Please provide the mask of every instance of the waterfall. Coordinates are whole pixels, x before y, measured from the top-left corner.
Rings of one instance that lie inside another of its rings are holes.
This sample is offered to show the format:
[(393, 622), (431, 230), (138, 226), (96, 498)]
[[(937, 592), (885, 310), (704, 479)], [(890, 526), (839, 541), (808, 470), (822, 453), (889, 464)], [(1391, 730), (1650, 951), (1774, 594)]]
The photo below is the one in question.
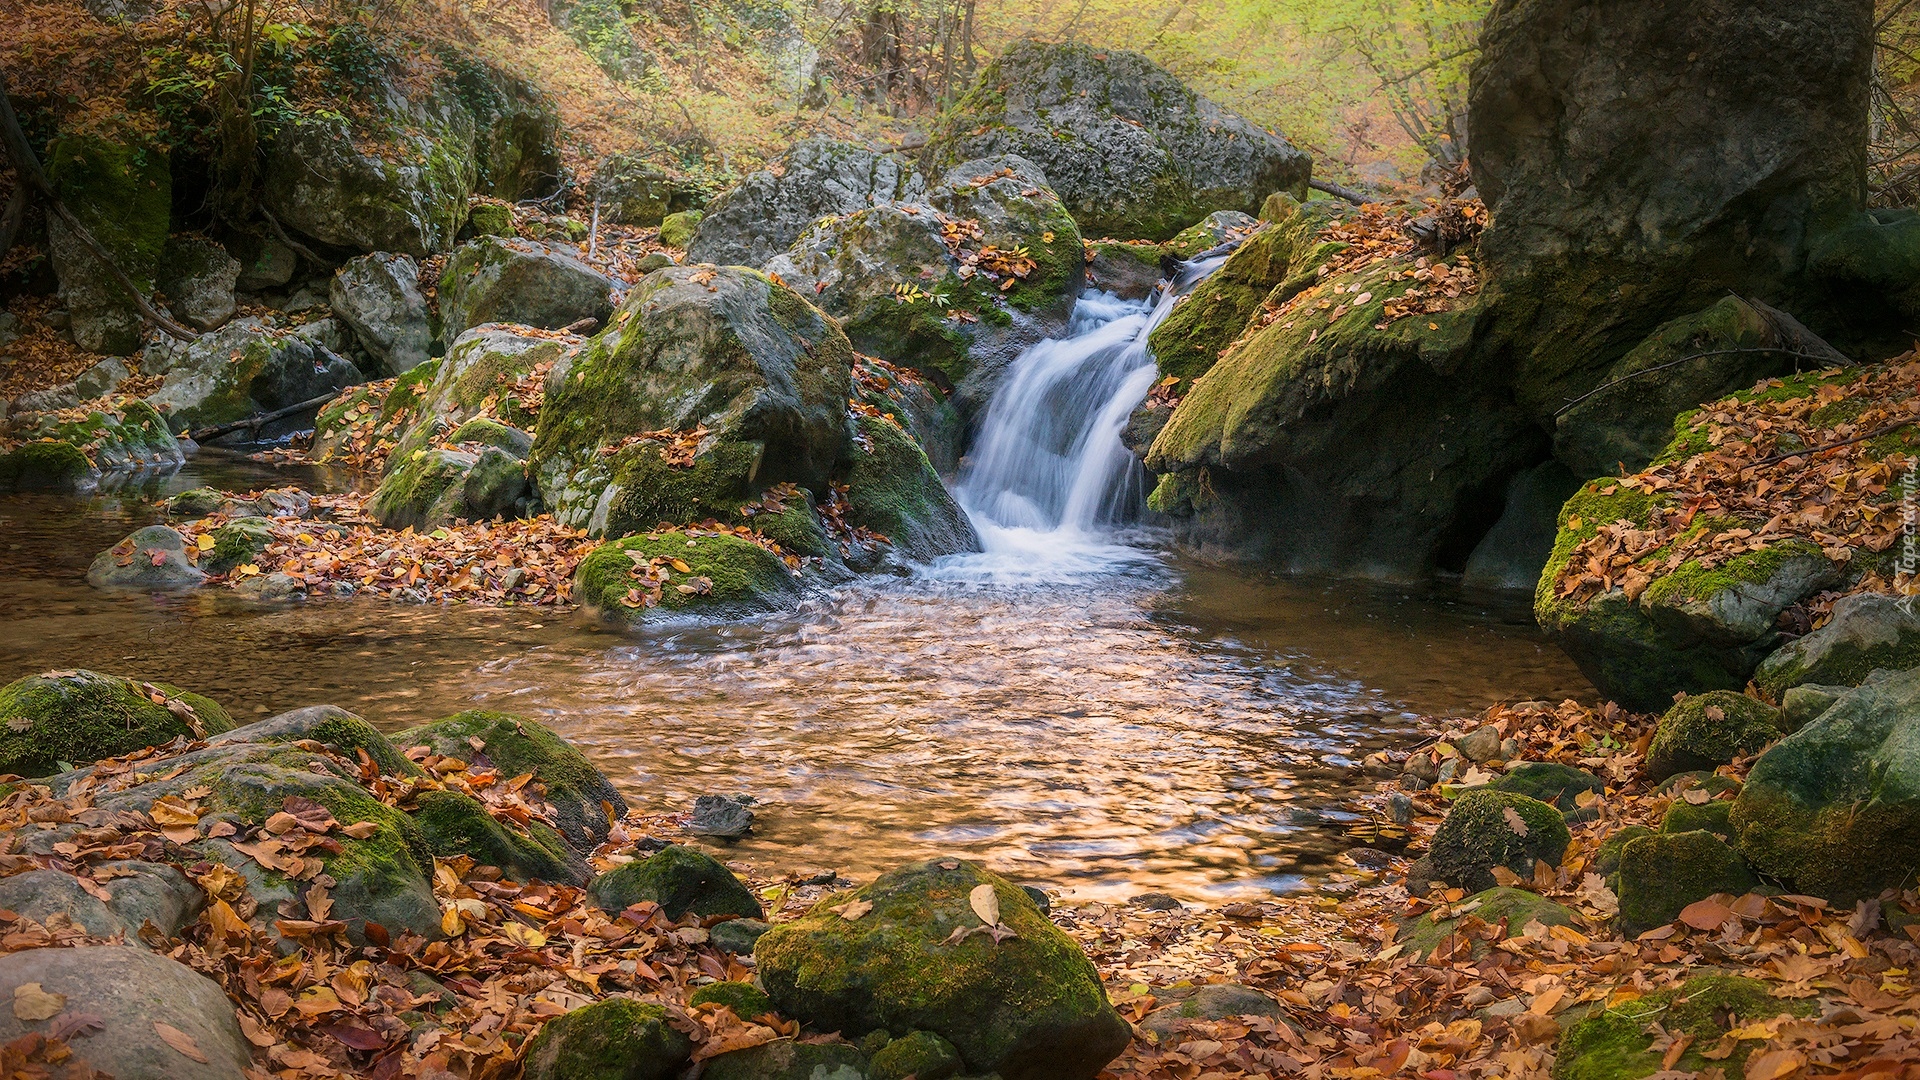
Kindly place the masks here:
[(1226, 260), (1224, 255), (1189, 263), (1156, 302), (1130, 301), (1089, 289), (1076, 303), (1067, 337), (1041, 341), (1020, 354), (991, 402), (954, 494), (970, 516), (988, 552), (1040, 554), (1096, 542), (1117, 527), (1139, 519), (1144, 506), (1144, 469), (1119, 438), (1128, 419), (1159, 378), (1147, 341), (1180, 296)]

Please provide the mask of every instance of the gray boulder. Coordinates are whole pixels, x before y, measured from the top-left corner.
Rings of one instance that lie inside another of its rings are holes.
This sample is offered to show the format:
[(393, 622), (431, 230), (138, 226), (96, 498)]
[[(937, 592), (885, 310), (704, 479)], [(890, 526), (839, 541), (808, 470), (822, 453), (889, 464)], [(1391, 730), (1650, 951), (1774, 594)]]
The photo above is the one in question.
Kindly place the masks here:
[(94, 937), (107, 938), (121, 933), (129, 944), (141, 944), (140, 929), (149, 923), (164, 937), (175, 937), (198, 916), (205, 903), (205, 893), (176, 867), (151, 862), (115, 861), (98, 865), (115, 875), (97, 886), (109, 896), (103, 901), (84, 889), (72, 875), (56, 870), (36, 870), (0, 879), (0, 906), (44, 924), (55, 913), (67, 915)]
[(450, 338), (483, 323), (512, 323), (556, 330), (588, 317), (602, 324), (612, 313), (614, 282), (579, 260), (567, 249), (522, 239), (486, 237), (460, 247), (449, 260), (441, 280), (439, 294), (444, 332)]
[(428, 359), (433, 337), (426, 300), (419, 286), (419, 267), (412, 258), (401, 254), (377, 253), (351, 260), (335, 274), (328, 292), (333, 313), (350, 328), (359, 345), (389, 374), (400, 375)]
[[(365, 377), (350, 361), (306, 338), (270, 328), (257, 319), (246, 317), (188, 343), (162, 338), (145, 351), (142, 370), (165, 375), (160, 388), (145, 400), (163, 413), (175, 432), (229, 423), (324, 396), (365, 381)], [(262, 427), (260, 437), (270, 438), (311, 425), (311, 417), (295, 415)]]
[[(167, 155), (157, 147), (117, 143), (91, 136), (69, 136), (58, 139), (47, 149), (48, 177), (62, 201), (86, 229), (112, 255), (114, 264), (143, 291), (151, 291), (167, 238), (171, 209), (171, 187)], [(75, 344), (88, 352), (124, 356), (138, 350), (147, 330), (137, 309), (92, 251), (57, 217), (50, 219), (47, 230), (50, 260), (69, 316)]]
[(241, 264), (241, 269), (236, 281), (236, 289), (242, 292), (253, 293), (285, 286), (291, 281), (299, 263), (299, 256), (286, 244), (272, 237), (243, 235), (230, 237), (228, 250)]
[(1141, 54), (1074, 44), (1026, 43), (1010, 48), (983, 71), (976, 86), (942, 118), (927, 151), (931, 164), (941, 169), (971, 158), (1015, 153), (1040, 165), (1078, 223), (1090, 235), (1165, 240), (1215, 210), (1232, 210), (1253, 215), (1268, 194), (1289, 189), (1304, 195), (1312, 160), (1291, 144), (1200, 95)]
[(163, 253), (158, 282), (174, 317), (199, 330), (213, 330), (227, 322), (236, 311), (235, 289), (242, 267), (220, 244), (206, 238), (189, 236), (170, 239)]
[(1808, 683), (1836, 686), (1858, 686), (1876, 669), (1905, 670), (1920, 666), (1920, 617), (1911, 601), (1883, 594), (1863, 593), (1842, 598), (1835, 604), (1828, 624), (1778, 649), (1762, 662), (1754, 680), (1762, 691), (1776, 700), (1793, 687)]
[(874, 152), (850, 143), (819, 137), (798, 143), (770, 168), (754, 173), (712, 201), (687, 248), (690, 262), (758, 266), (793, 244), (804, 230), (822, 217), (850, 213), (882, 202), (919, 200), (925, 193), (925, 182), (900, 156)]
[[(542, 371), (557, 366), (570, 348), (565, 341), (519, 333), (509, 327), (489, 324), (462, 333), (418, 386), (411, 409), (396, 432), (396, 445), (390, 469), (414, 451), (449, 442), (477, 441), (515, 451), (521, 457), (527, 456), (503, 433), (509, 430), (530, 430), (536, 422), (535, 403), (543, 387)], [(486, 423), (480, 417), (488, 417), (500, 431), (482, 436), (477, 428), (456, 441), (452, 436), (470, 423)], [(426, 375), (424, 367), (415, 376)]]
[(178, 531), (163, 525), (153, 525), (139, 529), (119, 543), (96, 556), (88, 569), (87, 580), (93, 587), (165, 590), (194, 587), (204, 582), (207, 575), (188, 558), (185, 539)]
[(531, 501), (525, 459), (499, 447), (489, 446), (477, 452), (438, 448), (415, 451), (389, 469), (368, 505), (369, 512), (387, 528), (426, 531), (460, 521), (480, 521), (519, 516)]
[[(233, 1006), (219, 984), (181, 963), (132, 945), (26, 949), (0, 958), (0, 992), (18, 1002), (21, 988), (37, 984), (43, 994), (60, 996), (60, 1013), (96, 1016), (102, 1027), (71, 1039), (75, 1060), (120, 1080), (172, 1080), (188, 1076), (210, 1080), (244, 1080), (252, 1065), (251, 1049), (236, 1020)], [(9, 1042), (33, 1032), (46, 1033), (53, 1018), (24, 1021), (17, 1007), (0, 1013), (0, 1041)], [(162, 1037), (158, 1024), (184, 1035), (203, 1061)]]
[[(647, 227), (660, 225), (667, 215), (693, 207), (699, 200), (687, 182), (636, 155), (616, 153), (604, 160), (596, 169), (588, 189), (599, 204), (601, 221), (613, 224)], [(589, 5), (602, 5), (606, 0), (587, 0), (569, 9), (575, 15), (589, 9)], [(631, 38), (622, 27), (621, 37), (631, 44)], [(605, 5), (614, 8), (618, 18), (617, 5)]]

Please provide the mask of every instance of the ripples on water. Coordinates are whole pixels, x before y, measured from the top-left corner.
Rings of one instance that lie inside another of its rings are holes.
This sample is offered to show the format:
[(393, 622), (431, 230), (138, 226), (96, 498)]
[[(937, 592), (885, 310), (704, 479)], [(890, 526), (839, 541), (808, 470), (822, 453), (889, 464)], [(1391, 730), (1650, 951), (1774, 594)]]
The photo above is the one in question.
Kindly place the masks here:
[[(138, 500), (0, 496), (0, 679), (78, 665), (171, 681), (216, 696), (244, 720), (319, 701), (344, 705), (391, 731), (472, 706), (517, 710), (551, 724), (582, 747), (640, 807), (682, 809), (699, 793), (744, 791), (762, 799), (761, 830), (734, 853), (774, 868), (833, 867), (858, 877), (933, 852), (957, 852), (1082, 895), (1123, 896), (1152, 887), (1199, 899), (1289, 887), (1345, 846), (1338, 804), (1351, 782), (1344, 767), (1366, 749), (1408, 739), (1418, 714), (1469, 710), (1496, 700), (1591, 693), (1566, 658), (1541, 642), (1523, 608), (1346, 583), (1318, 583), (1184, 564), (1154, 553), (1151, 533), (1102, 540), (1014, 530), (994, 537), (996, 554), (951, 558), (913, 578), (869, 580), (813, 598), (801, 611), (755, 624), (613, 635), (553, 610), (414, 607), (351, 600), (252, 608), (212, 592), (172, 598), (100, 595), (83, 583), (91, 555), (157, 514)], [(206, 456), (165, 486), (170, 492), (208, 482), (243, 489), (288, 478)]]

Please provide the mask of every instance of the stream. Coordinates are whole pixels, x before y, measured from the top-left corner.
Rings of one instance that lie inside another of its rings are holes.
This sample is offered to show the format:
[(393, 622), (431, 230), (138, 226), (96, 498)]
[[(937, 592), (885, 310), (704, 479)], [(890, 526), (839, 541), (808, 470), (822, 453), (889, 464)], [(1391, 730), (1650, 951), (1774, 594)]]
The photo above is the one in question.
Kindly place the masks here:
[(1119, 899), (1150, 889), (1210, 902), (1298, 888), (1352, 845), (1353, 764), (1368, 751), (1416, 739), (1420, 716), (1469, 712), (1497, 701), (1591, 695), (1579, 671), (1534, 629), (1526, 597), (1464, 595), (1445, 583), (1413, 588), (1282, 576), (1185, 560), (1140, 516), (1145, 475), (1117, 434), (1156, 376), (1144, 337), (1167, 309), (1091, 293), (1080, 302), (1069, 339), (1039, 344), (1018, 359), (988, 412), (954, 491), (974, 519), (987, 550), (813, 594), (797, 611), (751, 623), (609, 633), (574, 613), (532, 608), (411, 607), (354, 600), (255, 606), (216, 591), (178, 596), (105, 595), (84, 583), (92, 555), (158, 516), (151, 499), (204, 484), (239, 490), (287, 484), (337, 489), (342, 478), (205, 450), (178, 473), (136, 495), (0, 495), (0, 682), (47, 669), (87, 667), (173, 683), (217, 698), (243, 722), (322, 701), (356, 711), (389, 732), (475, 706), (519, 712), (550, 725), (589, 754), (640, 810), (684, 810), (698, 794), (744, 792), (760, 800), (757, 832), (725, 853), (773, 869), (832, 869), (859, 879), (914, 858), (956, 853), (1080, 898)]

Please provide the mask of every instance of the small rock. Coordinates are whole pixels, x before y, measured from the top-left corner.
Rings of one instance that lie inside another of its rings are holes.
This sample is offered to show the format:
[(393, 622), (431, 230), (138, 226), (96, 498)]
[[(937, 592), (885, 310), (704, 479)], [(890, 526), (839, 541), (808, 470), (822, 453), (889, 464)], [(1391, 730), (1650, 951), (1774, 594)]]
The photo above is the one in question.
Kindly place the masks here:
[(1486, 890), (1497, 884), (1490, 870), (1500, 865), (1524, 877), (1530, 877), (1537, 859), (1557, 868), (1572, 839), (1559, 809), (1523, 795), (1478, 788), (1465, 793), (1456, 801), (1431, 842), (1431, 860), (1438, 877), (1467, 889)]
[(1043, 914), (1051, 915), (1051, 900), (1045, 890), (1037, 886), (1026, 884), (1022, 884), (1021, 888), (1034, 902)]
[(1152, 1033), (1163, 1042), (1178, 1033), (1182, 1021), (1215, 1021), (1250, 1016), (1286, 1021), (1286, 1011), (1275, 999), (1255, 989), (1241, 985), (1222, 983), (1187, 989), (1170, 989), (1156, 995), (1169, 1003), (1155, 1009), (1140, 1023), (1140, 1027)]
[(1398, 792), (1390, 794), (1388, 804), (1390, 817), (1396, 824), (1403, 825), (1411, 824), (1414, 816), (1414, 806), (1411, 798), (1405, 794)]
[(696, 799), (691, 818), (684, 829), (689, 833), (723, 839), (739, 839), (751, 834), (755, 817), (750, 805), (754, 800), (750, 796), (740, 795), (727, 796), (705, 795)]
[(1185, 909), (1179, 900), (1167, 893), (1158, 891), (1139, 894), (1129, 900), (1130, 905), (1151, 911), (1179, 911)]
[(130, 588), (154, 590), (169, 590), (195, 587), (203, 583), (208, 576), (187, 559), (185, 538), (178, 532), (161, 524), (140, 529), (96, 557), (89, 568), (87, 581), (96, 588)]
[(665, 1008), (625, 998), (611, 998), (575, 1010), (548, 1023), (533, 1040), (525, 1059), (526, 1080), (671, 1080), (691, 1057), (692, 1040), (669, 1024)]
[(1499, 730), (1488, 724), (1462, 736), (1455, 745), (1463, 757), (1476, 764), (1494, 759), (1499, 753), (1502, 740)]
[(201, 237), (181, 237), (168, 240), (162, 259), (159, 284), (175, 317), (202, 331), (214, 330), (232, 318), (236, 310), (235, 289), (243, 268), (219, 243)]
[(669, 918), (678, 919), (690, 911), (701, 916), (733, 915), (757, 920), (764, 917), (764, 910), (756, 897), (722, 864), (704, 853), (680, 845), (670, 845), (650, 857), (623, 865), (598, 876), (589, 887), (590, 896), (603, 910), (616, 914), (637, 903), (649, 901), (659, 904)]
[(752, 954), (755, 942), (770, 928), (769, 924), (757, 919), (737, 918), (718, 923), (709, 928), (710, 941), (715, 946), (731, 954), (747, 956)]

